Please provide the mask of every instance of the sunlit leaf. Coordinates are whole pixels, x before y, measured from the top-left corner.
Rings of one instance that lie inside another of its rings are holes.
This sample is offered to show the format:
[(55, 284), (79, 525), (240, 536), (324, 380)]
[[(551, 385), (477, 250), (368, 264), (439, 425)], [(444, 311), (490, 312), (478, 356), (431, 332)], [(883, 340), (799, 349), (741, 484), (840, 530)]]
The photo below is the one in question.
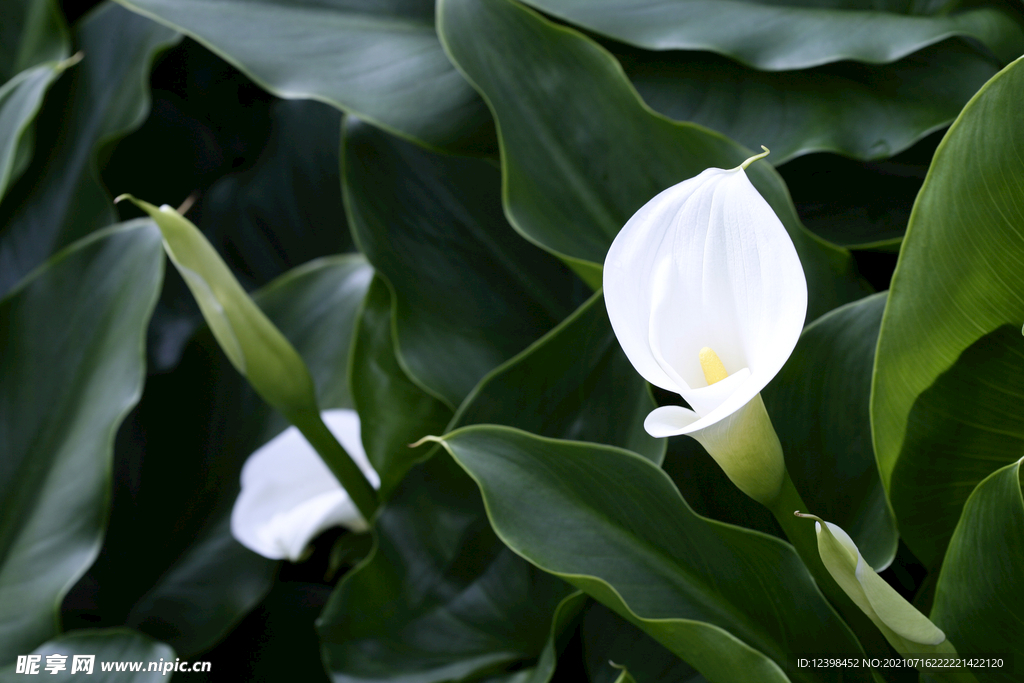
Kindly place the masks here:
[(934, 604), (930, 617), (943, 630), (963, 657), (1003, 657), (1005, 666), (975, 669), (974, 673), (980, 682), (1018, 680), (1024, 649), (1024, 638), (1020, 626), (1024, 618), (1024, 592), (1016, 569), (1024, 562), (1024, 502), (1021, 490), (1021, 460), (998, 470), (981, 482), (965, 503), (962, 516), (950, 541), (936, 589)]
[(994, 77), (965, 108), (940, 145), (912, 213), (882, 323), (873, 382), (872, 419), (877, 462), (905, 542), (928, 566), (938, 565), (970, 491), (990, 472), (1019, 458), (1024, 444), (1024, 420), (1014, 406), (1021, 392), (1024, 373), (1024, 340), (1019, 331), (1024, 318), (1024, 274), (1024, 137), (1017, 110), (1019, 92), (1024, 85), (1024, 63), (1019, 59)]

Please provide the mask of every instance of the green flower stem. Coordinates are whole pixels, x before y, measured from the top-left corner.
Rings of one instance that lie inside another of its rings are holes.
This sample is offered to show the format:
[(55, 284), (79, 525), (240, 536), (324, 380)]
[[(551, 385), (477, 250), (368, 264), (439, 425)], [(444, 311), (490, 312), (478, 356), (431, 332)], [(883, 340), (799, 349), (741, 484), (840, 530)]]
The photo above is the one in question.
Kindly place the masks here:
[(875, 656), (887, 656), (892, 651), (881, 632), (838, 585), (822, 563), (818, 548), (814, 524), (794, 516), (795, 511), (807, 512), (807, 508), (786, 470), (780, 494), (767, 506), (774, 515), (821, 590), (837, 610), (857, 637), (868, 654)]
[(372, 525), (379, 504), (379, 500), (376, 492), (361, 470), (337, 440), (324, 423), (318, 412), (303, 412), (286, 415), (318, 453), (350, 497), (367, 524)]

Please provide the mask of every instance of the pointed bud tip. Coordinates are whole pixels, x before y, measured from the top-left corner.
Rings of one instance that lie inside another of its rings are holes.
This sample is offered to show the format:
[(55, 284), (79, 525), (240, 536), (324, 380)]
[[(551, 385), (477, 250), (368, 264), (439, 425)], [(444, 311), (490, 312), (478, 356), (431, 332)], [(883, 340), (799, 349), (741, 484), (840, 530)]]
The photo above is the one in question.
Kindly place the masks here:
[(420, 446), (428, 442), (439, 443), (443, 443), (443, 438), (431, 435), (427, 435), (413, 443), (407, 444), (408, 448), (415, 448)]
[(770, 150), (766, 146), (762, 145), (760, 146), (764, 151), (761, 153), (753, 156), (749, 158), (742, 163), (739, 168), (744, 170), (754, 162), (761, 159), (766, 157), (770, 154)]

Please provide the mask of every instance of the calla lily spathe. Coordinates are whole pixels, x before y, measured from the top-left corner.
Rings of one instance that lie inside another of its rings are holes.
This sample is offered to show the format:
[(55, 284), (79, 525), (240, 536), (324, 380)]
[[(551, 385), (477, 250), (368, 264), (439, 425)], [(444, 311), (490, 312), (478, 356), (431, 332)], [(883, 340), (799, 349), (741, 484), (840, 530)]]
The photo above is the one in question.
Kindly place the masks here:
[[(604, 294), (611, 325), (626, 355), (640, 374), (652, 384), (681, 395), (692, 408), (666, 405), (651, 412), (644, 428), (655, 438), (687, 434), (699, 440), (739, 487), (762, 503), (777, 494), (785, 471), (780, 448), (758, 393), (779, 372), (797, 344), (806, 315), (808, 287), (794, 245), (777, 215), (748, 180), (744, 168), (758, 156), (731, 170), (711, 168), (656, 195), (629, 220), (612, 243), (604, 265)], [(719, 360), (725, 376), (718, 382), (708, 373)], [(765, 449), (778, 452), (766, 456)]]
[[(241, 472), (241, 490), (232, 511), (231, 527), (234, 537), (247, 548), (270, 559), (301, 560), (309, 544), (319, 533), (333, 526), (344, 526), (356, 532), (368, 528), (349, 496), (315, 451), (295, 427), (290, 427), (250, 455)], [(321, 413), (325, 423), (376, 489), (380, 484), (379, 477), (369, 462), (361, 443), (359, 418), (354, 410), (331, 410)]]

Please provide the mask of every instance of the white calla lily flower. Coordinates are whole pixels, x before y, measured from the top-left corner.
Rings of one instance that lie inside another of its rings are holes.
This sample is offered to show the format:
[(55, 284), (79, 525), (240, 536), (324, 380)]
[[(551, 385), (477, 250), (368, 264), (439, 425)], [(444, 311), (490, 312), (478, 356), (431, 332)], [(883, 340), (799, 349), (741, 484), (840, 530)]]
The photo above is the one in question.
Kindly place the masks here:
[(629, 361), (648, 382), (681, 395), (692, 408), (665, 405), (649, 413), (644, 428), (655, 438), (686, 434), (697, 439), (744, 492), (763, 503), (775, 499), (785, 472), (781, 448), (758, 394), (789, 359), (802, 331), (807, 309), (807, 288), (804, 272), (792, 241), (775, 212), (748, 180), (744, 169), (768, 151), (731, 170), (711, 168), (656, 195), (629, 220), (612, 243), (605, 260), (603, 280), (606, 305), (613, 329)]
[[(367, 530), (367, 524), (346, 492), (315, 451), (295, 427), (290, 427), (250, 455), (241, 472), (241, 490), (233, 508), (231, 519), (232, 534), (244, 546), (269, 559), (301, 560), (310, 542), (323, 531), (334, 526), (343, 526), (355, 531)], [(375, 489), (380, 487), (379, 477), (369, 462), (361, 443), (359, 416), (352, 410), (331, 410), (321, 413), (326, 425), (364, 473)]]

